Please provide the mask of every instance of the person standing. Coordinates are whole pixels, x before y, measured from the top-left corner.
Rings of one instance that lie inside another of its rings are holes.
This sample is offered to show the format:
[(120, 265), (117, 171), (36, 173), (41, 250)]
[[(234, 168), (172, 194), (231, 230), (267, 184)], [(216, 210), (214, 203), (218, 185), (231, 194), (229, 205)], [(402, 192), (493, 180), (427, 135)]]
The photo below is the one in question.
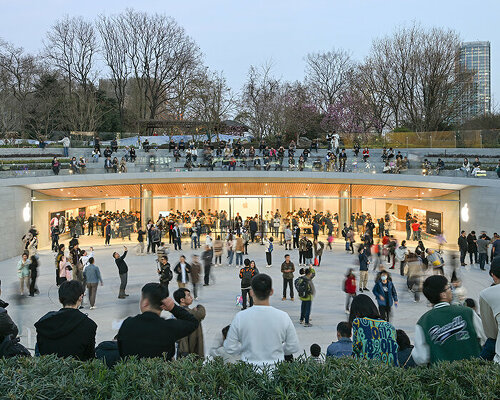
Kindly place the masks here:
[(36, 282), (38, 274), (39, 259), (37, 254), (30, 257), (29, 272), (30, 276), (29, 295), (30, 297), (34, 297), (35, 293), (39, 293), (38, 289), (36, 287)]
[(395, 258), (400, 264), (400, 275), (403, 276), (405, 275), (404, 272), (406, 261), (407, 255), (409, 254), (409, 250), (406, 246), (406, 240), (403, 240), (400, 246), (396, 249), (395, 250)]
[(467, 250), (469, 254), (470, 264), (477, 264), (478, 262), (478, 255), (477, 238), (475, 232), (476, 231), (471, 231), (467, 237)]
[(96, 308), (95, 305), (96, 294), (99, 282), (103, 287), (103, 282), (100, 271), (98, 267), (94, 265), (94, 257), (89, 257), (88, 264), (85, 268), (83, 272), (84, 280), (86, 283), (89, 298), (90, 308), (92, 310)]
[(201, 257), (203, 263), (204, 277), (204, 285), (202, 286), (209, 286), (210, 280), (210, 274), (213, 258), (213, 250), (209, 245), (205, 245), (205, 250), (202, 252)]
[(293, 235), (292, 230), (291, 230), (289, 225), (288, 225), (285, 227), (284, 234), (285, 250), (292, 250), (292, 245)]
[(489, 242), (490, 241), (486, 240), (486, 235), (482, 234), (479, 238), (476, 243), (479, 256), (479, 266), (481, 270), (485, 270), (485, 265), (487, 257), (487, 251)]
[(296, 280), (295, 284), (301, 301), (301, 310), (299, 323), (304, 325), (304, 327), (311, 327), (310, 321), (310, 316), (312, 305), (312, 299), (315, 294), (315, 290), (314, 285), (312, 281), (315, 275), (315, 271), (312, 267), (310, 268), (301, 268), (299, 272), (302, 275)]
[(252, 218), (249, 223), (250, 233), (250, 238), (253, 244), (255, 237), (256, 233), (258, 229), (258, 227), (257, 223), (254, 218)]
[(410, 240), (412, 232), (412, 226), (413, 220), (410, 214), (408, 212), (406, 215), (405, 229), (406, 227), (406, 239), (407, 241)]
[(458, 243), (460, 254), (460, 260), (461, 266), (466, 266), (465, 261), (466, 254), (468, 249), (468, 244), (466, 236), (466, 232), (463, 230), (460, 235), (458, 239)]
[(105, 247), (106, 245), (110, 246), (111, 232), (112, 231), (111, 226), (111, 222), (108, 222), (107, 220), (106, 225), (104, 230), (105, 232)]
[(177, 223), (175, 223), (173, 228), (172, 231), (173, 238), (174, 244), (174, 249), (177, 250), (182, 250), (181, 243), (181, 234), (180, 229)]
[(364, 246), (360, 245), (359, 249), (358, 250), (358, 257), (360, 268), (360, 278), (359, 291), (362, 292), (366, 290), (367, 291), (368, 290), (367, 286), (368, 280), (368, 264), (370, 263), (366, 254)]
[(93, 235), (95, 220), (94, 216), (92, 215), (90, 215), (87, 221), (88, 223), (88, 231), (87, 235)]
[(313, 265), (313, 244), (306, 236), (305, 238), (305, 249), (303, 257), (304, 257), (304, 265), (309, 266)]
[(241, 283), (242, 306), (244, 311), (247, 307), (247, 298), (249, 298), (249, 306), (252, 307), (253, 305), (253, 298), (250, 293), (251, 288), (251, 284), (253, 277), (259, 273), (258, 269), (255, 267), (255, 263), (247, 258), (244, 261), (244, 267), (240, 269), (239, 276)]
[(500, 334), (500, 257), (498, 256), (492, 260), (490, 274), (493, 280), (493, 285), (481, 291), (479, 297), (480, 311), (482, 323), (487, 340), (487, 344), (489, 342), (495, 346), (495, 353), (493, 357), (493, 361), (498, 364), (500, 364), (500, 342), (499, 338)]
[(350, 308), (351, 302), (354, 298), (356, 295), (356, 278), (353, 272), (353, 271), (352, 267), (347, 272), (347, 273), (345, 277), (343, 288), (344, 286), (344, 291), (346, 294), (345, 310), (346, 314), (350, 314)]
[(70, 138), (66, 136), (62, 138), (64, 139), (58, 141), (58, 143), (62, 143), (63, 147), (64, 155), (64, 157), (68, 157), (69, 156)]
[(214, 242), (213, 251), (214, 249), (215, 261), (215, 266), (221, 266), (222, 264), (223, 244), (223, 243), (219, 234)]
[(391, 309), (393, 304), (398, 305), (398, 298), (396, 290), (391, 278), (388, 272), (383, 270), (377, 276), (375, 285), (372, 291), (377, 300), (379, 311), (381, 318), (389, 322), (390, 318)]
[(168, 262), (168, 257), (165, 255), (160, 258), (160, 260), (157, 271), (159, 275), (159, 277), (160, 285), (166, 288), (167, 290), (167, 297), (168, 295), (168, 288), (169, 284), (173, 277), (173, 273), (172, 273), (170, 264)]
[(243, 264), (244, 243), (240, 233), (238, 235), (235, 242), (236, 264), (237, 267), (240, 266), (240, 268)]
[(234, 243), (233, 234), (229, 231), (226, 242), (226, 247), (228, 263), (228, 266), (231, 266), (233, 261), (234, 253)]
[(293, 232), (292, 230), (293, 236), (293, 249), (298, 248), (299, 248), (299, 266), (300, 264), (300, 248), (299, 244), (300, 236), (300, 228), (296, 223), (293, 227)]
[(177, 360), (190, 354), (194, 354), (198, 358), (202, 359), (205, 357), (204, 350), (204, 346), (203, 331), (201, 321), (206, 317), (206, 311), (203, 305), (199, 304), (194, 308), (188, 308), (193, 302), (193, 298), (189, 290), (185, 288), (179, 288), (174, 292), (173, 297), (176, 303), (194, 316), (199, 323), (195, 331), (179, 340), (178, 343)]
[(190, 275), (191, 273), (191, 282), (193, 287), (193, 291), (194, 299), (198, 301), (198, 290), (199, 278), (201, 271), (201, 264), (200, 264), (198, 255), (193, 255), (192, 257), (191, 270)]
[(137, 255), (144, 255), (144, 250), (145, 246), (144, 242), (144, 238), (147, 232), (143, 231), (142, 227), (138, 227), (140, 228), (137, 231), (137, 235), (138, 235), (137, 239), (138, 243), (137, 251)]
[(480, 332), (482, 328), (482, 323), (479, 317), (468, 307), (450, 305), (452, 298), (451, 288), (446, 277), (439, 275), (429, 276), (423, 283), (423, 292), (425, 296), (434, 307), (428, 311), (417, 322), (415, 330), (414, 348), (412, 352), (412, 356), (416, 364), (420, 365), (431, 364), (441, 361), (450, 361), (475, 358), (480, 355)]
[(267, 240), (266, 253), (266, 260), (267, 264), (266, 266), (267, 268), (271, 268), (272, 266), (272, 261), (273, 243), (273, 237), (271, 237)]
[[(321, 260), (324, 248), (324, 244), (322, 241), (318, 241), (317, 238), (314, 242), (314, 252), (315, 260), (317, 259), (318, 261), (317, 266), (320, 266), (321, 264)], [(316, 260), (314, 263), (316, 264)]]
[(290, 301), (294, 301), (293, 281), (295, 268), (293, 262), (291, 262), (289, 254), (285, 254), (285, 260), (281, 266), (281, 270), (283, 278), (283, 294), (282, 301), (285, 301), (286, 299), (287, 286), (289, 286), (290, 296)]
[(181, 254), (179, 261), (176, 266), (175, 265), (174, 271), (177, 275), (177, 279), (178, 287), (181, 288), (185, 288), (187, 284), (189, 281), (189, 275), (191, 271), (191, 267), (187, 262), (186, 264), (185, 256)]
[(255, 305), (247, 310), (237, 313), (232, 322), (224, 344), (225, 351), (230, 354), (241, 354), (241, 359), (258, 367), (264, 367), (284, 360), (300, 350), (297, 334), (289, 315), (285, 312), (270, 306), (269, 298), (273, 293), (272, 278), (265, 274), (258, 274), (251, 282), (252, 295)]
[(30, 261), (28, 256), (28, 252), (24, 252), (21, 257), (22, 258), (18, 261), (17, 268), (17, 272), (20, 283), (20, 293), (23, 297), (25, 293), (25, 285), (28, 292), (30, 286), (29, 284), (29, 280), (30, 268), (29, 270)]
[(127, 247), (124, 246), (124, 252), (121, 257), (117, 252), (113, 252), (113, 257), (118, 268), (119, 275), (120, 279), (120, 286), (118, 298), (120, 299), (124, 299), (129, 295), (125, 293), (128, 277), (128, 266), (126, 262), (125, 263), (125, 258), (128, 252)]
[(305, 265), (305, 252), (306, 250), (307, 240), (305, 236), (303, 236), (300, 240), (298, 244), (299, 256), (299, 266), (301, 266)]

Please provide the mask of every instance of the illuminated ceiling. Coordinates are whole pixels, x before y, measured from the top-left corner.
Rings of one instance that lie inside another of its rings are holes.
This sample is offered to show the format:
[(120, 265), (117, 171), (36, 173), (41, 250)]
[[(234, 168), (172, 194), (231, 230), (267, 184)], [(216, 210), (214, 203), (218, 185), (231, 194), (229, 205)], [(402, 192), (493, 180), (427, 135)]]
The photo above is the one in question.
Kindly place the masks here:
[[(299, 197), (338, 197), (343, 190), (349, 191), (349, 184), (316, 184), (298, 183), (231, 182), (227, 183), (171, 183), (143, 184), (141, 189), (151, 191), (155, 197), (178, 197), (182, 196), (197, 197), (228, 196), (248, 196)], [(456, 192), (452, 190), (393, 186), (365, 185), (352, 185), (352, 196), (370, 198), (436, 198)], [(59, 189), (47, 189), (37, 191), (50, 196), (61, 198), (85, 198), (128, 197), (140, 197), (140, 185), (105, 185), (99, 186), (78, 187)]]

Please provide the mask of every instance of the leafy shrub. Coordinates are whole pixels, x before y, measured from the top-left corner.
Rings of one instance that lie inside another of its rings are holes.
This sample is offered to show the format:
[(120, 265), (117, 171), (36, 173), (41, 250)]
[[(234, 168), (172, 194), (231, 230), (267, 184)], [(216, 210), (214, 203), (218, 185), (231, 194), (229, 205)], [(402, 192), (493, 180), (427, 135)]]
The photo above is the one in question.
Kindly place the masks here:
[(100, 360), (84, 363), (70, 359), (61, 359), (52, 356), (30, 359), (14, 359), (0, 360), (0, 397), (10, 399), (213, 399), (364, 399), (402, 399), (409, 400), (434, 399), (445, 400), (500, 399), (500, 366), (478, 360), (464, 362), (444, 363), (427, 368), (418, 368), (406, 370), (373, 362), (358, 362), (351, 359), (329, 360), (324, 364), (301, 360), (291, 363), (280, 363), (274, 371), (258, 372), (249, 364), (226, 365), (219, 360), (205, 362), (189, 358), (173, 362), (165, 362), (159, 359), (149, 360), (132, 359), (118, 364), (114, 370), (108, 370)]

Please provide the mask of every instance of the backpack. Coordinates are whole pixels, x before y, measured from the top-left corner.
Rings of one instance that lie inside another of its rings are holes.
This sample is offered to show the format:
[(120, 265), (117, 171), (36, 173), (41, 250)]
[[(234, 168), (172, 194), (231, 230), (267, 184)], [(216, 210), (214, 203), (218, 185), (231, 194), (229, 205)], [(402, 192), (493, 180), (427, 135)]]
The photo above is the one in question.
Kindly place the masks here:
[(7, 335), (4, 339), (0, 344), (0, 358), (8, 358), (18, 356), (24, 356), (31, 357), (30, 353), (24, 346), (19, 343), (20, 339), (11, 335)]
[(271, 242), (269, 243), (268, 252), (272, 252), (273, 250), (273, 243)]
[(308, 280), (303, 277), (299, 277), (295, 280), (294, 285), (298, 293), (299, 297), (305, 297), (309, 295), (309, 286), (307, 281)]
[(166, 267), (161, 269), (160, 281), (165, 282), (169, 282), (172, 280), (173, 276), (170, 266), (168, 266)]

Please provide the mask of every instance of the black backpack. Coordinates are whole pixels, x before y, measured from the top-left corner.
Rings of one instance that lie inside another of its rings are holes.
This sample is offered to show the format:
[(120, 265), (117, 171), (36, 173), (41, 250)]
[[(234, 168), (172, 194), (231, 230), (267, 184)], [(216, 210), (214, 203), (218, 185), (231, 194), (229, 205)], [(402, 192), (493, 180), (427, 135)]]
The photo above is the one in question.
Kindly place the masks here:
[(306, 278), (302, 277), (299, 277), (295, 280), (294, 285), (298, 293), (299, 297), (305, 297), (309, 295), (309, 286)]
[(7, 358), (18, 356), (24, 356), (31, 357), (30, 353), (24, 346), (19, 343), (20, 339), (11, 335), (7, 335), (4, 339), (0, 344), (0, 358), (4, 357)]

